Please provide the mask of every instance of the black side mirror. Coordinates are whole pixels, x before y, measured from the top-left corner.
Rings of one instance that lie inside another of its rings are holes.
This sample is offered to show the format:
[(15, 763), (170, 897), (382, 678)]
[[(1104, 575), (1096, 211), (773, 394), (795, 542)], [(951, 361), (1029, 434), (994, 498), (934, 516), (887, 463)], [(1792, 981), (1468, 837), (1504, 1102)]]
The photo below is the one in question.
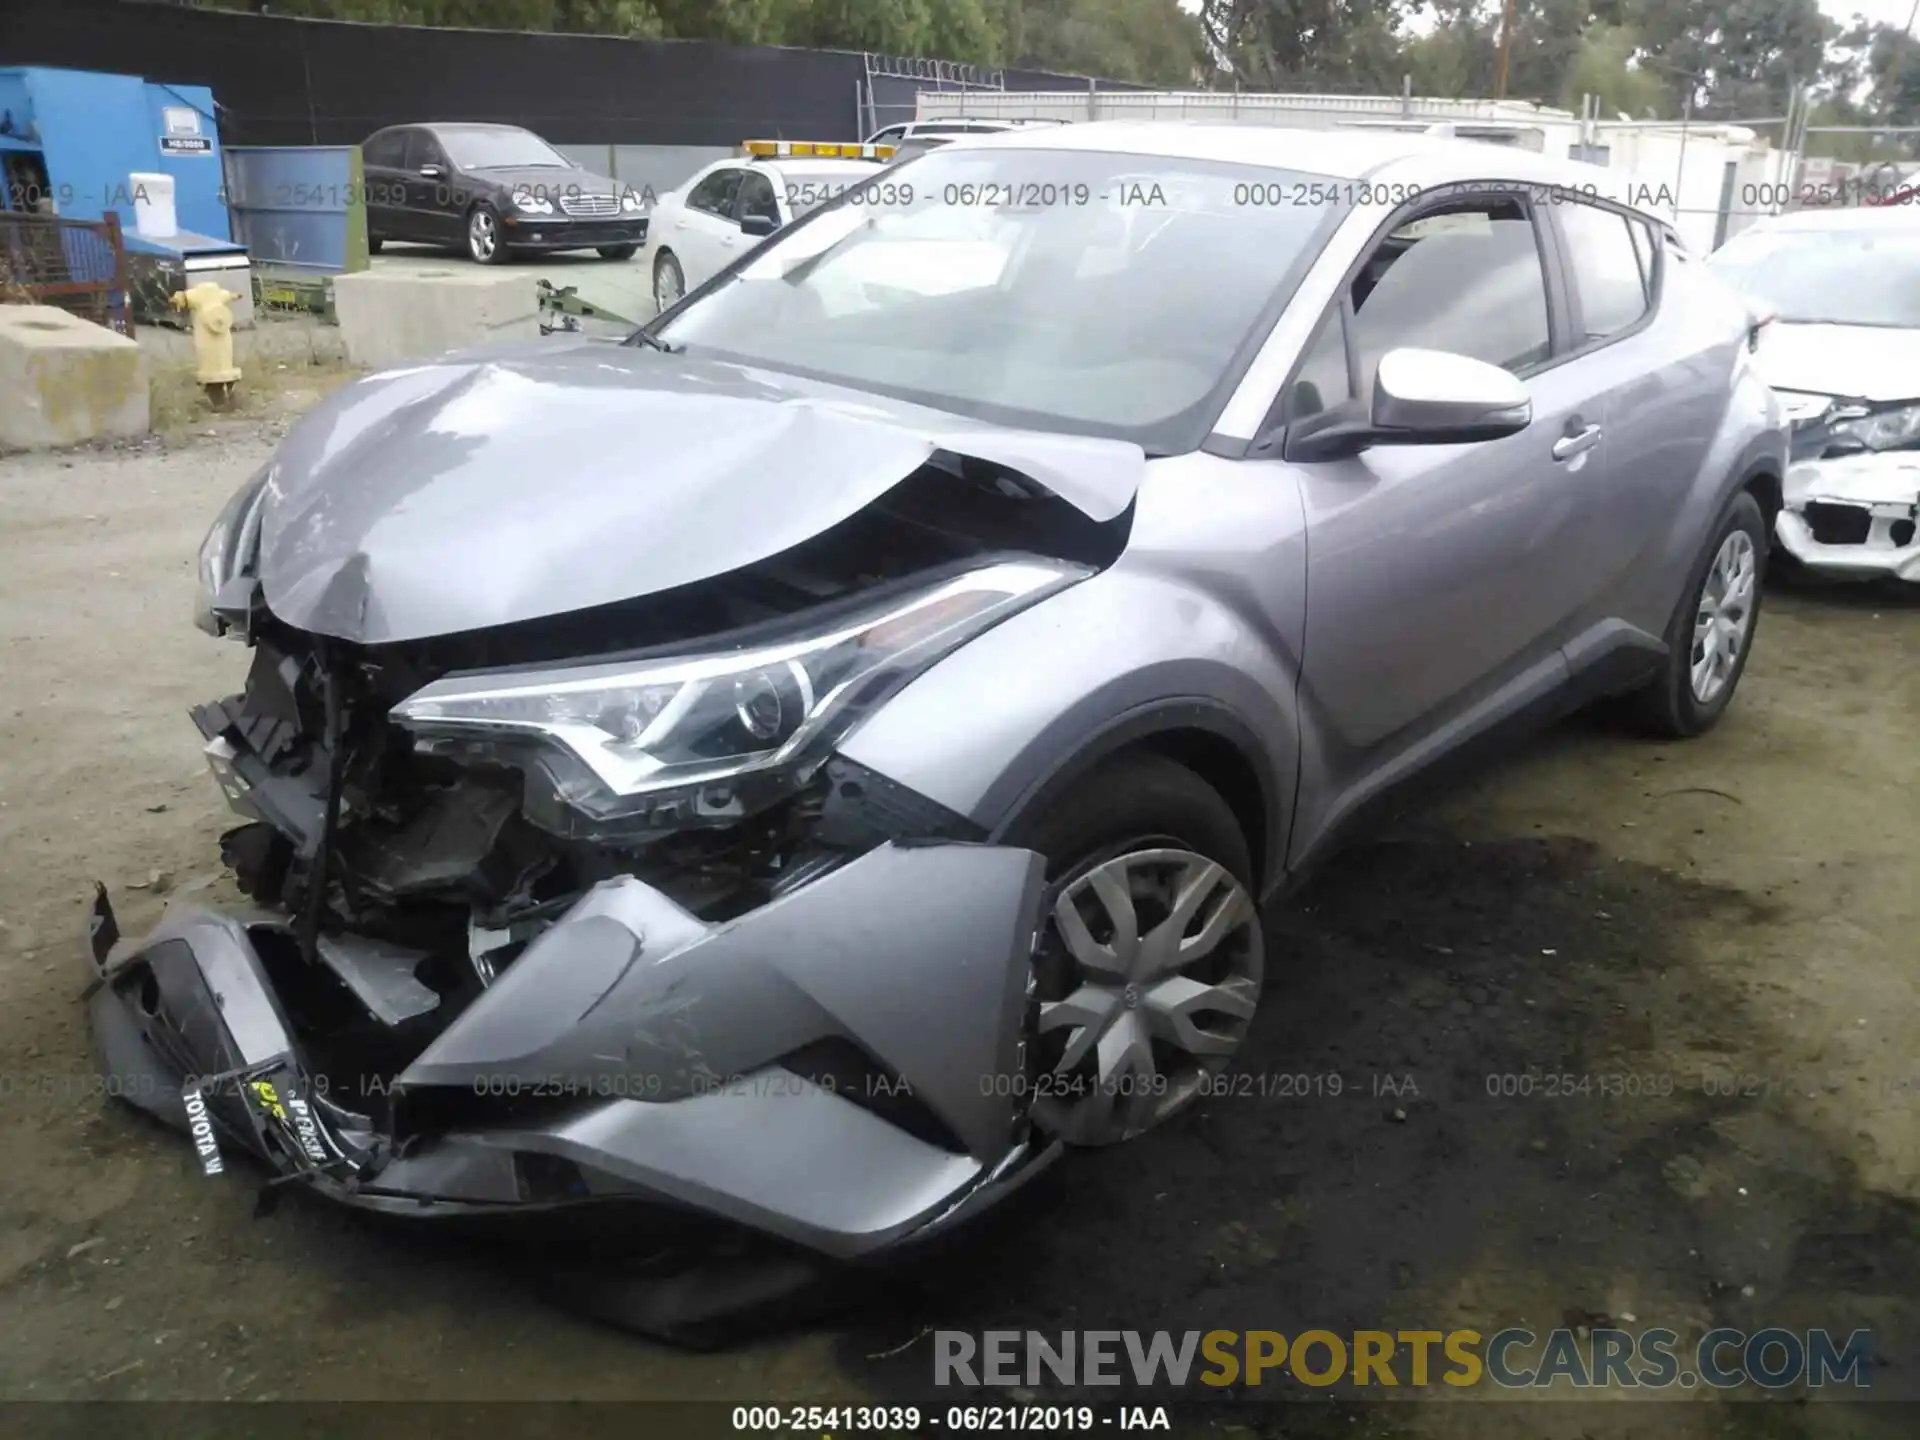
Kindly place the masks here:
[(760, 238), (772, 235), (780, 227), (777, 218), (763, 213), (745, 215), (739, 223), (744, 236)]

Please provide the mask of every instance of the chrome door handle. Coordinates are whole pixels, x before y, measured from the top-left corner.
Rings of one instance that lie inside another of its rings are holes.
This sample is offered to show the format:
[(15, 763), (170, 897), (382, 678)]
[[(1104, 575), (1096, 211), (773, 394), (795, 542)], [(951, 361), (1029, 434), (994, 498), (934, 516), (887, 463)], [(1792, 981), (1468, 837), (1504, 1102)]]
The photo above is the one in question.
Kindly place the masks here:
[(1557, 461), (1565, 460), (1585, 452), (1598, 443), (1602, 433), (1600, 425), (1591, 425), (1580, 431), (1566, 435), (1554, 443), (1551, 450), (1552, 458)]

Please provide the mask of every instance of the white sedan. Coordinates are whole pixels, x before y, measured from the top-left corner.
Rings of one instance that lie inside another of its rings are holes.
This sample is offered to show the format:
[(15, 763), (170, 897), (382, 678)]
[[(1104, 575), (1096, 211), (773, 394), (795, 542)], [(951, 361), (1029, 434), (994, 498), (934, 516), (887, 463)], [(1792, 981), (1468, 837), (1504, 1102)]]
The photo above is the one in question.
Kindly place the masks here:
[[(847, 146), (853, 157), (782, 154), (751, 154), (711, 163), (673, 191), (659, 197), (651, 213), (645, 259), (650, 271), (656, 309), (664, 311), (775, 232), (813, 209), (863, 184), (890, 184), (879, 158), (861, 158), (857, 147)], [(773, 147), (774, 142), (750, 142), (749, 148)]]

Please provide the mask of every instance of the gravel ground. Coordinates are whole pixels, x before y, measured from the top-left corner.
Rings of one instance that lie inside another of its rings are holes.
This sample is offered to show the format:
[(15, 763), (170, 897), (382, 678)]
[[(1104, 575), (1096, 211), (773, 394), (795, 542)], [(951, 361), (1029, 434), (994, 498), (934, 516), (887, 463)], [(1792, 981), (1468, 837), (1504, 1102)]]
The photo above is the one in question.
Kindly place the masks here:
[[(1687, 746), (1639, 743), (1592, 721), (1569, 724), (1331, 870), (1275, 921), (1269, 990), (1240, 1091), (1151, 1140), (1060, 1166), (952, 1261), (860, 1298), (843, 1319), (705, 1355), (665, 1350), (548, 1309), (460, 1251), (418, 1245), (298, 1199), (259, 1219), (244, 1183), (203, 1181), (179, 1139), (94, 1094), (82, 1006), (84, 901), (92, 878), (108, 881), (130, 933), (152, 922), (165, 892), (224, 892), (213, 843), (227, 822), (183, 711), (240, 684), (246, 654), (191, 629), (192, 555), (212, 511), (266, 457), (280, 422), (225, 421), (182, 447), (0, 459), (0, 1203), (0, 1398), (823, 1399), (921, 1394), (931, 1371), (926, 1328), (1542, 1328), (1604, 1316), (1696, 1334), (1713, 1323), (1876, 1329), (1883, 1387), (1920, 1390), (1914, 1323), (1920, 1304), (1920, 1026), (1914, 1002), (1920, 603), (1869, 593), (1774, 592), (1738, 702), (1716, 734)], [(1243, 1433), (1465, 1435), (1842, 1434), (1823, 1405), (1524, 1406), (1236, 1407)], [(1521, 1074), (1644, 1077), (1640, 1094), (1490, 1095)], [(1871, 1406), (1847, 1416), (1846, 1435), (1912, 1434), (1912, 1416)]]

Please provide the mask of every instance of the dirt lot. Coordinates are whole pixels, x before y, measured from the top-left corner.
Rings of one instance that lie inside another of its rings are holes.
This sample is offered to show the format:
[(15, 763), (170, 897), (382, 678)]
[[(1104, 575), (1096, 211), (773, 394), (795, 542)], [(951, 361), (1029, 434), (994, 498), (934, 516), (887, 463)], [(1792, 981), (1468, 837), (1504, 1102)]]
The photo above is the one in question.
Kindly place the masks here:
[[(94, 876), (110, 883), (130, 931), (151, 922), (166, 891), (221, 890), (213, 841), (227, 822), (183, 711), (239, 684), (245, 653), (191, 629), (192, 554), (216, 506), (268, 453), (273, 427), (250, 419), (194, 436), (181, 448), (0, 460), (0, 1261), (0, 1398), (818, 1399), (919, 1394), (931, 1374), (926, 1328), (1473, 1328), (1615, 1321), (1697, 1334), (1712, 1323), (1876, 1329), (1883, 1389), (1919, 1394), (1920, 1022), (1913, 971), (1920, 916), (1920, 605), (1888, 596), (1772, 593), (1740, 699), (1719, 732), (1689, 746), (1636, 743), (1596, 723), (1571, 724), (1329, 874), (1277, 921), (1271, 985), (1248, 1073), (1317, 1076), (1305, 1098), (1263, 1080), (1149, 1142), (1061, 1166), (952, 1264), (860, 1300), (843, 1320), (701, 1356), (664, 1350), (548, 1309), (457, 1252), (411, 1244), (309, 1203), (258, 1218), (246, 1183), (201, 1179), (183, 1142), (94, 1094), (82, 1010), (84, 897)], [(1244, 1434), (1840, 1434), (1837, 1411), (1817, 1404), (1524, 1407), (1495, 1404), (1235, 1409)], [(1913, 1434), (1913, 1419), (1886, 1405), (1849, 1414), (1846, 1435)], [(1559, 1076), (1638, 1076), (1629, 1093), (1546, 1094)]]

